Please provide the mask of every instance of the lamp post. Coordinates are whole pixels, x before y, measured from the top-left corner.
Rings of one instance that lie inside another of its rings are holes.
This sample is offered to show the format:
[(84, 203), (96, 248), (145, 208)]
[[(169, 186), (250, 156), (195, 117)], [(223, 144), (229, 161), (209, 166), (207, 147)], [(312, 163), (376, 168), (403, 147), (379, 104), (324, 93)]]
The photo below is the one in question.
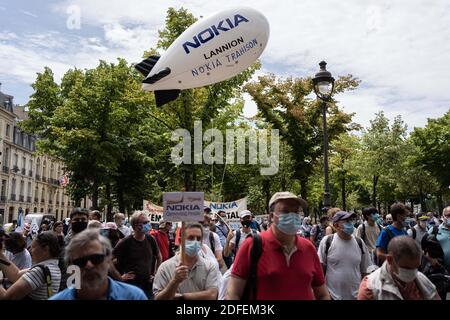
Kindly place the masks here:
[(324, 207), (323, 210), (325, 211), (329, 209), (331, 205), (329, 186), (328, 161), (328, 144), (327, 123), (326, 118), (327, 106), (327, 102), (331, 101), (332, 96), (334, 88), (334, 79), (331, 74), (331, 73), (326, 70), (326, 62), (324, 61), (319, 62), (320, 70), (313, 79), (314, 89), (316, 96), (320, 99), (321, 103), (323, 119), (323, 132), (324, 146), (323, 150), (324, 154), (324, 196), (323, 203)]

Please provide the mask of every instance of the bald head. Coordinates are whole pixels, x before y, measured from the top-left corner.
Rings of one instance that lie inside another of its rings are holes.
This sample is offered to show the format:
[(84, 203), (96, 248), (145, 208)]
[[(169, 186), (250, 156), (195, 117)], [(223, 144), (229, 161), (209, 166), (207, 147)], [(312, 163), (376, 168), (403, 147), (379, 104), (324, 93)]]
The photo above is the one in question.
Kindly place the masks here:
[(421, 249), (415, 240), (408, 236), (397, 236), (390, 241), (388, 247), (388, 254), (392, 256), (396, 263), (397, 262), (401, 261), (399, 260), (404, 258), (408, 259), (413, 260), (417, 259), (421, 257), (422, 250)]

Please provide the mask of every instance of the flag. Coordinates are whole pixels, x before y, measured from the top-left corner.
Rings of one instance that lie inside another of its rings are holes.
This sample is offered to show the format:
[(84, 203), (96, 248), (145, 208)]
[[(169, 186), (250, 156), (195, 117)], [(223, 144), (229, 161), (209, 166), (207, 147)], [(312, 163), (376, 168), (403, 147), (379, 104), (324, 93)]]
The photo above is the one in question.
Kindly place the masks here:
[(38, 222), (37, 224), (37, 219), (35, 218), (33, 218), (32, 221), (30, 228), (30, 232), (31, 236), (33, 239), (38, 235), (39, 227)]
[(65, 186), (69, 183), (69, 177), (68, 179), (67, 175), (65, 175), (59, 178), (59, 180), (60, 186), (64, 187)]
[(17, 222), (17, 226), (15, 230), (15, 232), (22, 232), (23, 230), (23, 225), (24, 221), (23, 216), (23, 210), (19, 209)]

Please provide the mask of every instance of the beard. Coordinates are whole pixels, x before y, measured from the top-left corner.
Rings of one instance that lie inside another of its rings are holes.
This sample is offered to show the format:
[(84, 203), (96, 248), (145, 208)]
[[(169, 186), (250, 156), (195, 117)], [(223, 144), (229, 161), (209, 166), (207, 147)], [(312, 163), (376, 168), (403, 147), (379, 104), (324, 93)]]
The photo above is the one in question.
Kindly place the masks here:
[(94, 290), (99, 288), (104, 282), (107, 278), (107, 274), (95, 270), (91, 270), (87, 271), (85, 269), (82, 273), (81, 284), (82, 287), (89, 290)]

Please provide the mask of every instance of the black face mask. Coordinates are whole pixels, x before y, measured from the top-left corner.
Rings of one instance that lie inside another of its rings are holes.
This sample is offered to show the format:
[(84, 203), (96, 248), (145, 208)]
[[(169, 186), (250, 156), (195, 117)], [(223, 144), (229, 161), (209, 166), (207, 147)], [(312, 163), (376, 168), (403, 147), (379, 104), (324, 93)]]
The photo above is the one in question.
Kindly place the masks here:
[(247, 220), (242, 221), (241, 224), (244, 225), (242, 226), (246, 228), (250, 227), (251, 223), (251, 221)]
[(7, 239), (4, 241), (5, 247), (5, 249), (15, 254), (16, 253), (18, 253), (20, 249), (19, 248), (19, 247), (15, 241), (11, 239)]
[(88, 224), (88, 223), (86, 220), (85, 222), (81, 221), (75, 221), (77, 222), (73, 222), (71, 225), (73, 232), (78, 233), (86, 229)]

